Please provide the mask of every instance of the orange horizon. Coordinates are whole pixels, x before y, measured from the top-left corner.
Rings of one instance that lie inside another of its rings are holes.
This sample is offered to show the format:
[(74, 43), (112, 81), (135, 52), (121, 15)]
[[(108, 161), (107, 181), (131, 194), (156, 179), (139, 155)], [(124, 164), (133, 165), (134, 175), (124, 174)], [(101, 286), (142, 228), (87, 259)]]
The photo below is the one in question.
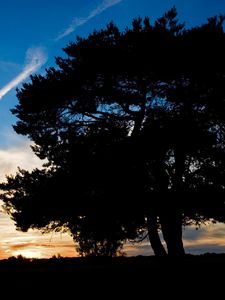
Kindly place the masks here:
[[(6, 259), (13, 256), (15, 257), (21, 255), (28, 258), (50, 258), (54, 256), (71, 257), (78, 257), (79, 255), (76, 250), (76, 246), (71, 236), (66, 233), (55, 233), (43, 234), (38, 231), (30, 230), (25, 233), (16, 230), (12, 220), (6, 214), (0, 213), (0, 259)], [(225, 241), (224, 236), (225, 228), (225, 224), (219, 223), (218, 224), (205, 226), (196, 231), (194, 227), (192, 228), (184, 229), (183, 234), (184, 248), (185, 246), (186, 253), (194, 253), (198, 254), (206, 252), (214, 252), (225, 253)], [(125, 252), (127, 256), (148, 255), (153, 255), (152, 249), (148, 241), (145, 241), (140, 244), (134, 243), (128, 243), (124, 244), (123, 252)], [(206, 251), (207, 249), (212, 251)]]

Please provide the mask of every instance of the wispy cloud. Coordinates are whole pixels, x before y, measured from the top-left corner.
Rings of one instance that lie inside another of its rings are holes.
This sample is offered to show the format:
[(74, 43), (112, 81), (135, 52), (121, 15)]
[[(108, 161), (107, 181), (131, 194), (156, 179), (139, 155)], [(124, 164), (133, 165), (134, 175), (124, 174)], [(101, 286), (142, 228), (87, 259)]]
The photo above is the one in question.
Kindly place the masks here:
[(17, 231), (15, 230), (15, 226), (9, 216), (2, 213), (0, 213), (0, 234), (1, 238), (0, 251), (0, 259), (7, 258), (13, 256), (22, 255), (26, 257), (49, 258), (59, 253), (63, 256), (68, 257), (73, 257), (77, 256), (74, 242), (72, 238), (69, 234), (65, 233), (51, 233), (43, 235), (40, 231), (36, 230), (30, 230), (26, 233)]
[(24, 169), (28, 170), (32, 170), (35, 168), (41, 168), (44, 162), (44, 161), (40, 160), (33, 152), (30, 147), (30, 143), (29, 141), (26, 141), (16, 144), (9, 148), (4, 149), (0, 149), (0, 166), (1, 164), (0, 173), (0, 182), (5, 181), (5, 176), (7, 175), (14, 174), (18, 171), (17, 167), (19, 166)]
[(124, 0), (105, 0), (99, 4), (96, 8), (91, 11), (87, 17), (79, 18), (78, 17), (74, 18), (71, 24), (61, 33), (55, 38), (55, 41), (57, 41), (67, 36), (76, 30), (76, 28), (77, 28), (83, 25), (96, 16), (100, 14), (104, 11), (113, 6), (123, 1)]
[(43, 47), (35, 47), (33, 48), (29, 48), (26, 53), (26, 63), (21, 73), (17, 76), (11, 81), (2, 88), (0, 90), (0, 99), (11, 90), (19, 84), (34, 72), (38, 70), (47, 60), (47, 55)]
[[(0, 100), (4, 96), (11, 90), (40, 68), (47, 60), (47, 55), (45, 51), (42, 47), (36, 47), (27, 49), (26, 58), (26, 63), (21, 73), (17, 76), (11, 81), (2, 88), (0, 90)], [(57, 41), (61, 39), (75, 31), (77, 27), (79, 27), (83, 25), (93, 18), (109, 8), (123, 1), (124, 0), (103, 0), (100, 4), (91, 11), (88, 16), (81, 18), (74, 18), (71, 24), (61, 33), (54, 39)], [(5, 62), (0, 61), (0, 66), (4, 67), (8, 66), (8, 63), (3, 63)], [(12, 64), (9, 65), (12, 66)]]
[(5, 72), (11, 72), (16, 70), (17, 72), (21, 67), (22, 66), (18, 64), (13, 62), (9, 61), (0, 60), (0, 69), (4, 71)]

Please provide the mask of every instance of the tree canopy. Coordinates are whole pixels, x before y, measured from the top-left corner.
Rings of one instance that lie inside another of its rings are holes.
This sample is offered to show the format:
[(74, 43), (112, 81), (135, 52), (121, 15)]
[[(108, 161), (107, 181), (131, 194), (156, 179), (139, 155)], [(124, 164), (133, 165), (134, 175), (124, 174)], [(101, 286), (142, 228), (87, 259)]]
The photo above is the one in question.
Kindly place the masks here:
[(79, 37), (64, 49), (66, 56), (56, 58), (56, 67), (48, 68), (45, 75), (36, 75), (17, 92), (19, 103), (12, 111), (17, 117), (18, 121), (14, 128), (18, 134), (27, 135), (35, 144), (32, 149), (42, 159), (47, 158), (49, 163), (43, 170), (35, 170), (31, 173), (22, 170), (15, 176), (8, 177), (7, 183), (0, 185), (4, 192), (1, 196), (7, 210), (14, 220), (19, 229), (35, 228), (49, 230), (69, 230), (80, 246), (81, 253), (112, 255), (129, 238), (137, 238), (148, 227), (150, 240), (156, 254), (165, 253), (157, 235), (158, 225), (161, 227), (169, 255), (180, 255), (184, 254), (182, 240), (182, 223), (199, 222), (204, 219), (224, 221), (225, 156), (224, 149), (225, 119), (225, 35), (223, 27), (224, 16), (211, 17), (204, 25), (188, 29), (178, 21), (176, 9), (172, 8), (152, 24), (148, 18), (134, 20), (131, 27), (121, 32), (114, 23), (108, 24), (106, 28), (92, 33), (86, 38)]

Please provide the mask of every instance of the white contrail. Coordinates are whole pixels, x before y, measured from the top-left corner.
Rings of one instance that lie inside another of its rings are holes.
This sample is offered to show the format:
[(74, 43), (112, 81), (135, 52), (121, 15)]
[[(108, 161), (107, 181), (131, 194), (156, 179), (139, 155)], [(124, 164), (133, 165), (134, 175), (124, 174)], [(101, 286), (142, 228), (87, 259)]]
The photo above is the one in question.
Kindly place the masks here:
[(15, 87), (29, 76), (34, 72), (38, 70), (47, 60), (47, 55), (45, 51), (42, 47), (37, 47), (33, 48), (29, 48), (26, 53), (26, 62), (25, 66), (20, 74), (2, 88), (0, 90), (0, 99), (12, 89)]
[[(15, 87), (28, 77), (34, 72), (38, 70), (47, 60), (47, 55), (42, 47), (37, 47), (35, 48), (29, 48), (26, 53), (27, 63), (21, 73), (17, 76), (11, 81), (2, 88), (0, 90), (0, 99), (5, 95), (12, 89)], [(107, 9), (123, 1), (124, 0), (103, 0), (96, 8), (91, 11), (87, 17), (83, 18), (75, 18), (67, 29), (66, 29), (54, 39), (57, 41), (63, 38), (76, 30), (76, 28), (83, 25), (96, 16), (100, 14)]]
[(57, 41), (61, 39), (75, 31), (77, 27), (79, 27), (83, 25), (96, 16), (100, 14), (107, 9), (123, 1), (124, 0), (103, 0), (103, 2), (99, 4), (96, 8), (91, 11), (87, 17), (81, 18), (74, 18), (74, 19), (67, 29), (66, 29), (55, 38), (55, 41)]

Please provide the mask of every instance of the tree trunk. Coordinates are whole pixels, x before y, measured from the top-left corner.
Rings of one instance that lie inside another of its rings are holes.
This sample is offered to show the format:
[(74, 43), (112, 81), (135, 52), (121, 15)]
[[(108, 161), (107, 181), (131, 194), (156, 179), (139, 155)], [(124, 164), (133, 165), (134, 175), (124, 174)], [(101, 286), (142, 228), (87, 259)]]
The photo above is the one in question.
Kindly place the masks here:
[(170, 213), (166, 214), (165, 213), (160, 216), (160, 221), (162, 228), (163, 237), (166, 243), (167, 247), (168, 255), (171, 256), (183, 256), (185, 253), (183, 245), (182, 236), (182, 216), (180, 212)]
[(172, 197), (167, 197), (170, 204), (165, 205), (164, 210), (160, 217), (160, 221), (162, 228), (163, 237), (167, 245), (168, 256), (183, 256), (185, 253), (183, 245), (182, 236), (182, 212), (181, 214), (182, 201), (183, 179), (182, 177), (184, 172), (185, 166), (185, 154), (182, 145), (178, 145), (175, 149), (175, 173), (174, 177), (172, 190), (173, 192)]
[(154, 252), (155, 256), (161, 257), (162, 256), (166, 256), (167, 254), (165, 249), (161, 242), (158, 232), (157, 223), (157, 216), (155, 215), (149, 215), (147, 218), (147, 225), (149, 240), (152, 248)]

